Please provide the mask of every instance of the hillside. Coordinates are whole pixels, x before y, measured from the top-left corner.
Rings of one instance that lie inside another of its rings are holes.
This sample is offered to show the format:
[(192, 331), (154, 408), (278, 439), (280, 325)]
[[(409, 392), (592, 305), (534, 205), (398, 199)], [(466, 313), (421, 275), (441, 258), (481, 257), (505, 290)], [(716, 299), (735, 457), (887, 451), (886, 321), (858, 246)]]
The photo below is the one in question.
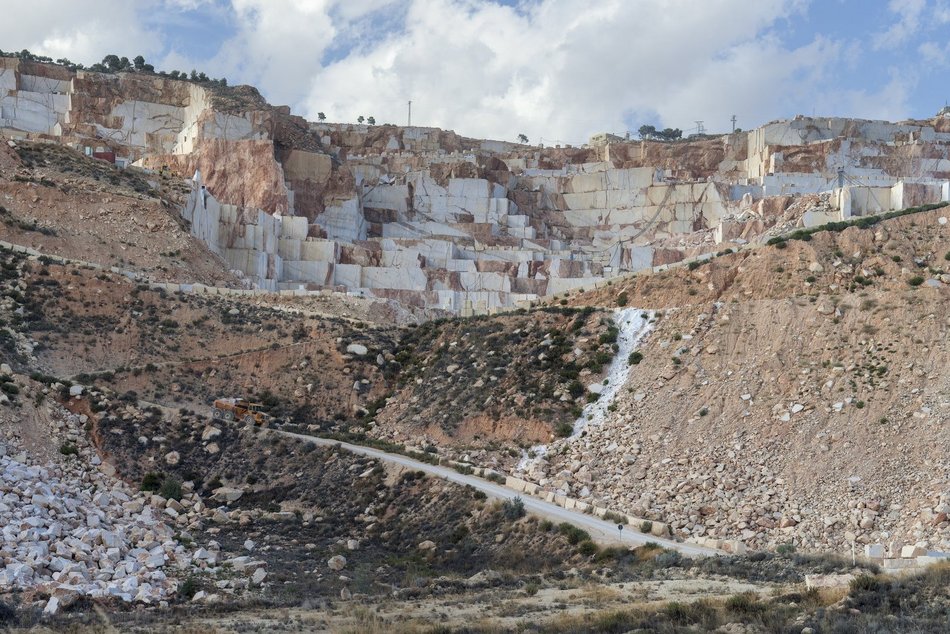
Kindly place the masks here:
[(180, 220), (176, 210), (182, 203), (182, 190), (177, 182), (131, 170), (119, 170), (104, 162), (88, 158), (69, 148), (53, 144), (21, 142), (11, 148), (5, 144), (0, 149), (0, 240), (37, 249), (42, 253), (92, 262), (107, 267), (117, 267), (163, 281), (198, 282), (214, 285), (241, 287), (241, 281), (202, 244), (194, 239)]
[[(428, 128), (309, 122), (265, 101), (253, 87), (230, 87), (142, 72), (99, 73), (0, 56), (0, 434), (0, 627), (44, 627), (54, 631), (212, 631), (499, 632), (697, 632), (943, 631), (949, 612), (946, 563), (897, 581), (876, 573), (933, 563), (950, 552), (950, 457), (950, 118), (894, 123), (805, 116), (719, 137), (633, 141), (601, 134), (583, 147), (533, 147)], [(212, 417), (213, 401), (235, 396), (258, 403), (266, 424), (234, 424)]]
[(950, 235), (945, 208), (886, 221), (872, 227), (819, 232), (804, 240), (716, 257), (709, 263), (651, 276), (637, 276), (593, 292), (569, 295), (571, 306), (613, 305), (623, 295), (629, 305), (660, 311), (655, 330), (640, 348), (644, 360), (633, 369), (614, 413), (603, 426), (589, 428), (583, 438), (554, 444), (549, 463), (539, 465), (529, 478), (571, 492), (587, 486), (591, 496), (640, 515), (668, 520), (683, 536), (740, 537), (754, 547), (790, 543), (802, 548), (847, 551), (852, 543), (918, 543), (940, 551), (948, 546), (949, 465), (943, 453), (950, 411), (949, 367)]

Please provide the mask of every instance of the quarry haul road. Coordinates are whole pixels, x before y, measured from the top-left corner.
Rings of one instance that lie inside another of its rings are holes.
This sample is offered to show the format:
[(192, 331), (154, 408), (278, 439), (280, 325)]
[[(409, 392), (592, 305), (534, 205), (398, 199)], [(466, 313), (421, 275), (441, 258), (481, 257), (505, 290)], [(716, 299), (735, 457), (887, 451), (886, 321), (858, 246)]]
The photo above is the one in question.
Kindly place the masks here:
[[(429, 464), (400, 454), (391, 453), (360, 445), (272, 428), (259, 428), (263, 431), (313, 443), (320, 446), (338, 446), (347, 451), (406, 468), (417, 470), (459, 485), (469, 485), (494, 499), (503, 500), (520, 497), (524, 504), (526, 511), (556, 523), (567, 522), (587, 531), (593, 540), (603, 545), (614, 546), (618, 545), (637, 546), (651, 542), (689, 557), (700, 557), (722, 555), (721, 551), (692, 544), (683, 543), (642, 533), (629, 526), (618, 532), (617, 525), (594, 516), (565, 508), (475, 476), (462, 474), (451, 468)], [(157, 407), (172, 416), (176, 413), (177, 409), (149, 401), (139, 400), (140, 405)], [(210, 407), (203, 415), (211, 416)]]
[(450, 468), (428, 464), (402, 455), (389, 453), (368, 447), (270, 428), (271, 432), (324, 446), (339, 446), (347, 451), (423, 472), (460, 485), (469, 485), (495, 499), (504, 500), (520, 496), (526, 511), (556, 523), (567, 522), (587, 531), (595, 541), (607, 545), (620, 544), (634, 546), (652, 542), (690, 557), (713, 556), (723, 554), (716, 550), (691, 544), (681, 543), (641, 533), (631, 527), (618, 532), (617, 525), (594, 516), (561, 507), (529, 495), (522, 494), (502, 485), (496, 484), (475, 476), (461, 474)]

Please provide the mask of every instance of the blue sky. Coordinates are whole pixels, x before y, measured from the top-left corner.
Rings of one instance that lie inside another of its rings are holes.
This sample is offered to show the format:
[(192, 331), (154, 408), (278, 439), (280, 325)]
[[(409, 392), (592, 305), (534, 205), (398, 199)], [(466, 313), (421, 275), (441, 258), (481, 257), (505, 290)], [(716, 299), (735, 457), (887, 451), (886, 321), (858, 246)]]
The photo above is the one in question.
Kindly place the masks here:
[(385, 122), (404, 123), (406, 101), (413, 99), (414, 123), (451, 128), (470, 136), (510, 138), (524, 132), (534, 141), (582, 143), (592, 132), (634, 130), (644, 123), (690, 130), (700, 118), (709, 131), (727, 131), (733, 113), (745, 129), (798, 114), (896, 119), (931, 117), (950, 97), (950, 0), (363, 0), (34, 0), (28, 5), (2, 0), (7, 19), (0, 26), (0, 49), (32, 51), (91, 64), (109, 52), (131, 57), (142, 52), (159, 69), (202, 70), (210, 75), (257, 86), (272, 103), (287, 104), (307, 118), (324, 111), (331, 120), (353, 121), (361, 114)]

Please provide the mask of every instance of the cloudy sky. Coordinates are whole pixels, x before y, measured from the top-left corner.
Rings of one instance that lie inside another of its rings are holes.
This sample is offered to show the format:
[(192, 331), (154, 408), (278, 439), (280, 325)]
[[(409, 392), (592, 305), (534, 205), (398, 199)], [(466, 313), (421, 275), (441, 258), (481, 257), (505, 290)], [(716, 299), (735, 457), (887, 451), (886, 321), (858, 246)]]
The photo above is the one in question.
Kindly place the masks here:
[(291, 105), (295, 112), (312, 119), (321, 111), (332, 121), (353, 122), (361, 113), (383, 123), (406, 123), (407, 100), (413, 100), (413, 123), (453, 129), (464, 135), (514, 140), (522, 132), (533, 141), (582, 143), (594, 132), (635, 130), (643, 123), (691, 131), (701, 119), (708, 131), (728, 131), (733, 113), (744, 129), (800, 113), (891, 119), (930, 117), (950, 99), (950, 0), (136, 0), (0, 0), (0, 50), (22, 50), (90, 64), (111, 53), (131, 58), (141, 53), (160, 70), (201, 70), (212, 76), (258, 86), (271, 103)]

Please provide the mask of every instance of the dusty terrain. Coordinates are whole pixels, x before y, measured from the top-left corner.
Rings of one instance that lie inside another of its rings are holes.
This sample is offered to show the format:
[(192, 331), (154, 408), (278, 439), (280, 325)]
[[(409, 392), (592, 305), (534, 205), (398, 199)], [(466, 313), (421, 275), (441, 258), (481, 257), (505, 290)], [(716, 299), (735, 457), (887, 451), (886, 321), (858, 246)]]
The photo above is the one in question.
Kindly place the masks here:
[(872, 228), (818, 233), (812, 239), (719, 257), (707, 264), (621, 282), (594, 293), (570, 296), (571, 305), (614, 305), (622, 293), (631, 306), (664, 310), (617, 405), (616, 415), (581, 439), (562, 442), (563, 450), (535, 477), (562, 481), (570, 488), (588, 486), (594, 497), (672, 522), (680, 535), (739, 536), (753, 546), (791, 543), (805, 549), (835, 548), (845, 553), (852, 542), (921, 542), (934, 549), (950, 548), (947, 515), (950, 492), (950, 467), (942, 450), (950, 417), (949, 279), (950, 226), (939, 223), (946, 209), (890, 220)]
[(151, 279), (176, 282), (195, 282), (241, 288), (242, 284), (206, 246), (192, 237), (176, 213), (181, 202), (181, 181), (132, 170), (120, 170), (105, 162), (87, 158), (70, 148), (54, 144), (19, 142), (15, 150), (4, 144), (0, 151), (0, 203), (4, 211), (0, 220), (0, 239), (36, 249), (43, 253), (93, 262), (108, 267), (112, 266), (148, 275)]
[[(3, 466), (0, 624), (62, 631), (121, 630), (476, 632), (671, 632), (944, 631), (950, 613), (946, 566), (896, 581), (849, 557), (868, 544), (950, 551), (950, 463), (945, 454), (950, 408), (950, 214), (946, 208), (783, 238), (654, 275), (620, 278), (594, 292), (569, 292), (528, 310), (465, 319), (347, 295), (237, 297), (166, 292), (152, 282), (202, 283), (240, 289), (247, 283), (191, 235), (177, 213), (188, 183), (144, 170), (120, 170), (56, 144), (0, 143), (0, 240), (75, 260), (66, 264), (6, 251), (0, 252), (0, 460)], [(459, 471), (485, 466), (605, 508), (668, 524), (677, 539), (736, 539), (757, 553), (692, 560), (650, 544), (631, 551), (599, 547), (582, 530), (524, 515), (516, 501), (490, 502), (477, 492), (342, 451), (275, 434), (270, 427), (368, 443), (392, 451), (417, 451), (425, 460), (457, 460)], [(273, 210), (281, 206), (277, 165), (293, 147), (319, 150), (322, 142), (305, 124), (273, 108), (259, 124), (278, 126), (273, 141), (231, 155), (229, 141), (211, 145), (193, 159), (222, 165), (210, 187)], [(596, 393), (620, 347), (610, 313), (619, 306), (643, 310), (652, 328), (604, 421), (572, 437), (573, 423)], [(647, 143), (617, 146), (612, 161), (617, 166), (662, 165), (680, 178), (703, 178), (735, 148), (714, 140), (675, 145)], [(271, 417), (268, 428), (238, 427), (208, 418), (211, 401), (226, 395), (258, 400)], [(773, 200), (776, 237), (795, 227), (803, 210), (828, 204), (819, 197)], [(463, 175), (506, 179), (498, 163), (436, 168), (436, 180)], [(391, 130), (350, 138), (331, 133), (333, 145), (381, 152)], [(321, 186), (295, 185), (304, 206), (355, 183), (338, 175)], [(592, 151), (554, 148), (540, 155), (542, 167), (590, 160)], [(264, 107), (253, 92), (239, 90), (217, 95), (226, 108)], [(845, 574), (831, 591), (806, 591), (805, 576)], [(259, 161), (276, 168), (259, 179), (229, 177)], [(437, 142), (448, 150), (472, 147), (475, 141), (444, 132)], [(789, 166), (810, 171), (819, 155), (789, 152)], [(711, 233), (696, 232), (694, 245), (668, 243), (669, 250), (699, 248)]]

